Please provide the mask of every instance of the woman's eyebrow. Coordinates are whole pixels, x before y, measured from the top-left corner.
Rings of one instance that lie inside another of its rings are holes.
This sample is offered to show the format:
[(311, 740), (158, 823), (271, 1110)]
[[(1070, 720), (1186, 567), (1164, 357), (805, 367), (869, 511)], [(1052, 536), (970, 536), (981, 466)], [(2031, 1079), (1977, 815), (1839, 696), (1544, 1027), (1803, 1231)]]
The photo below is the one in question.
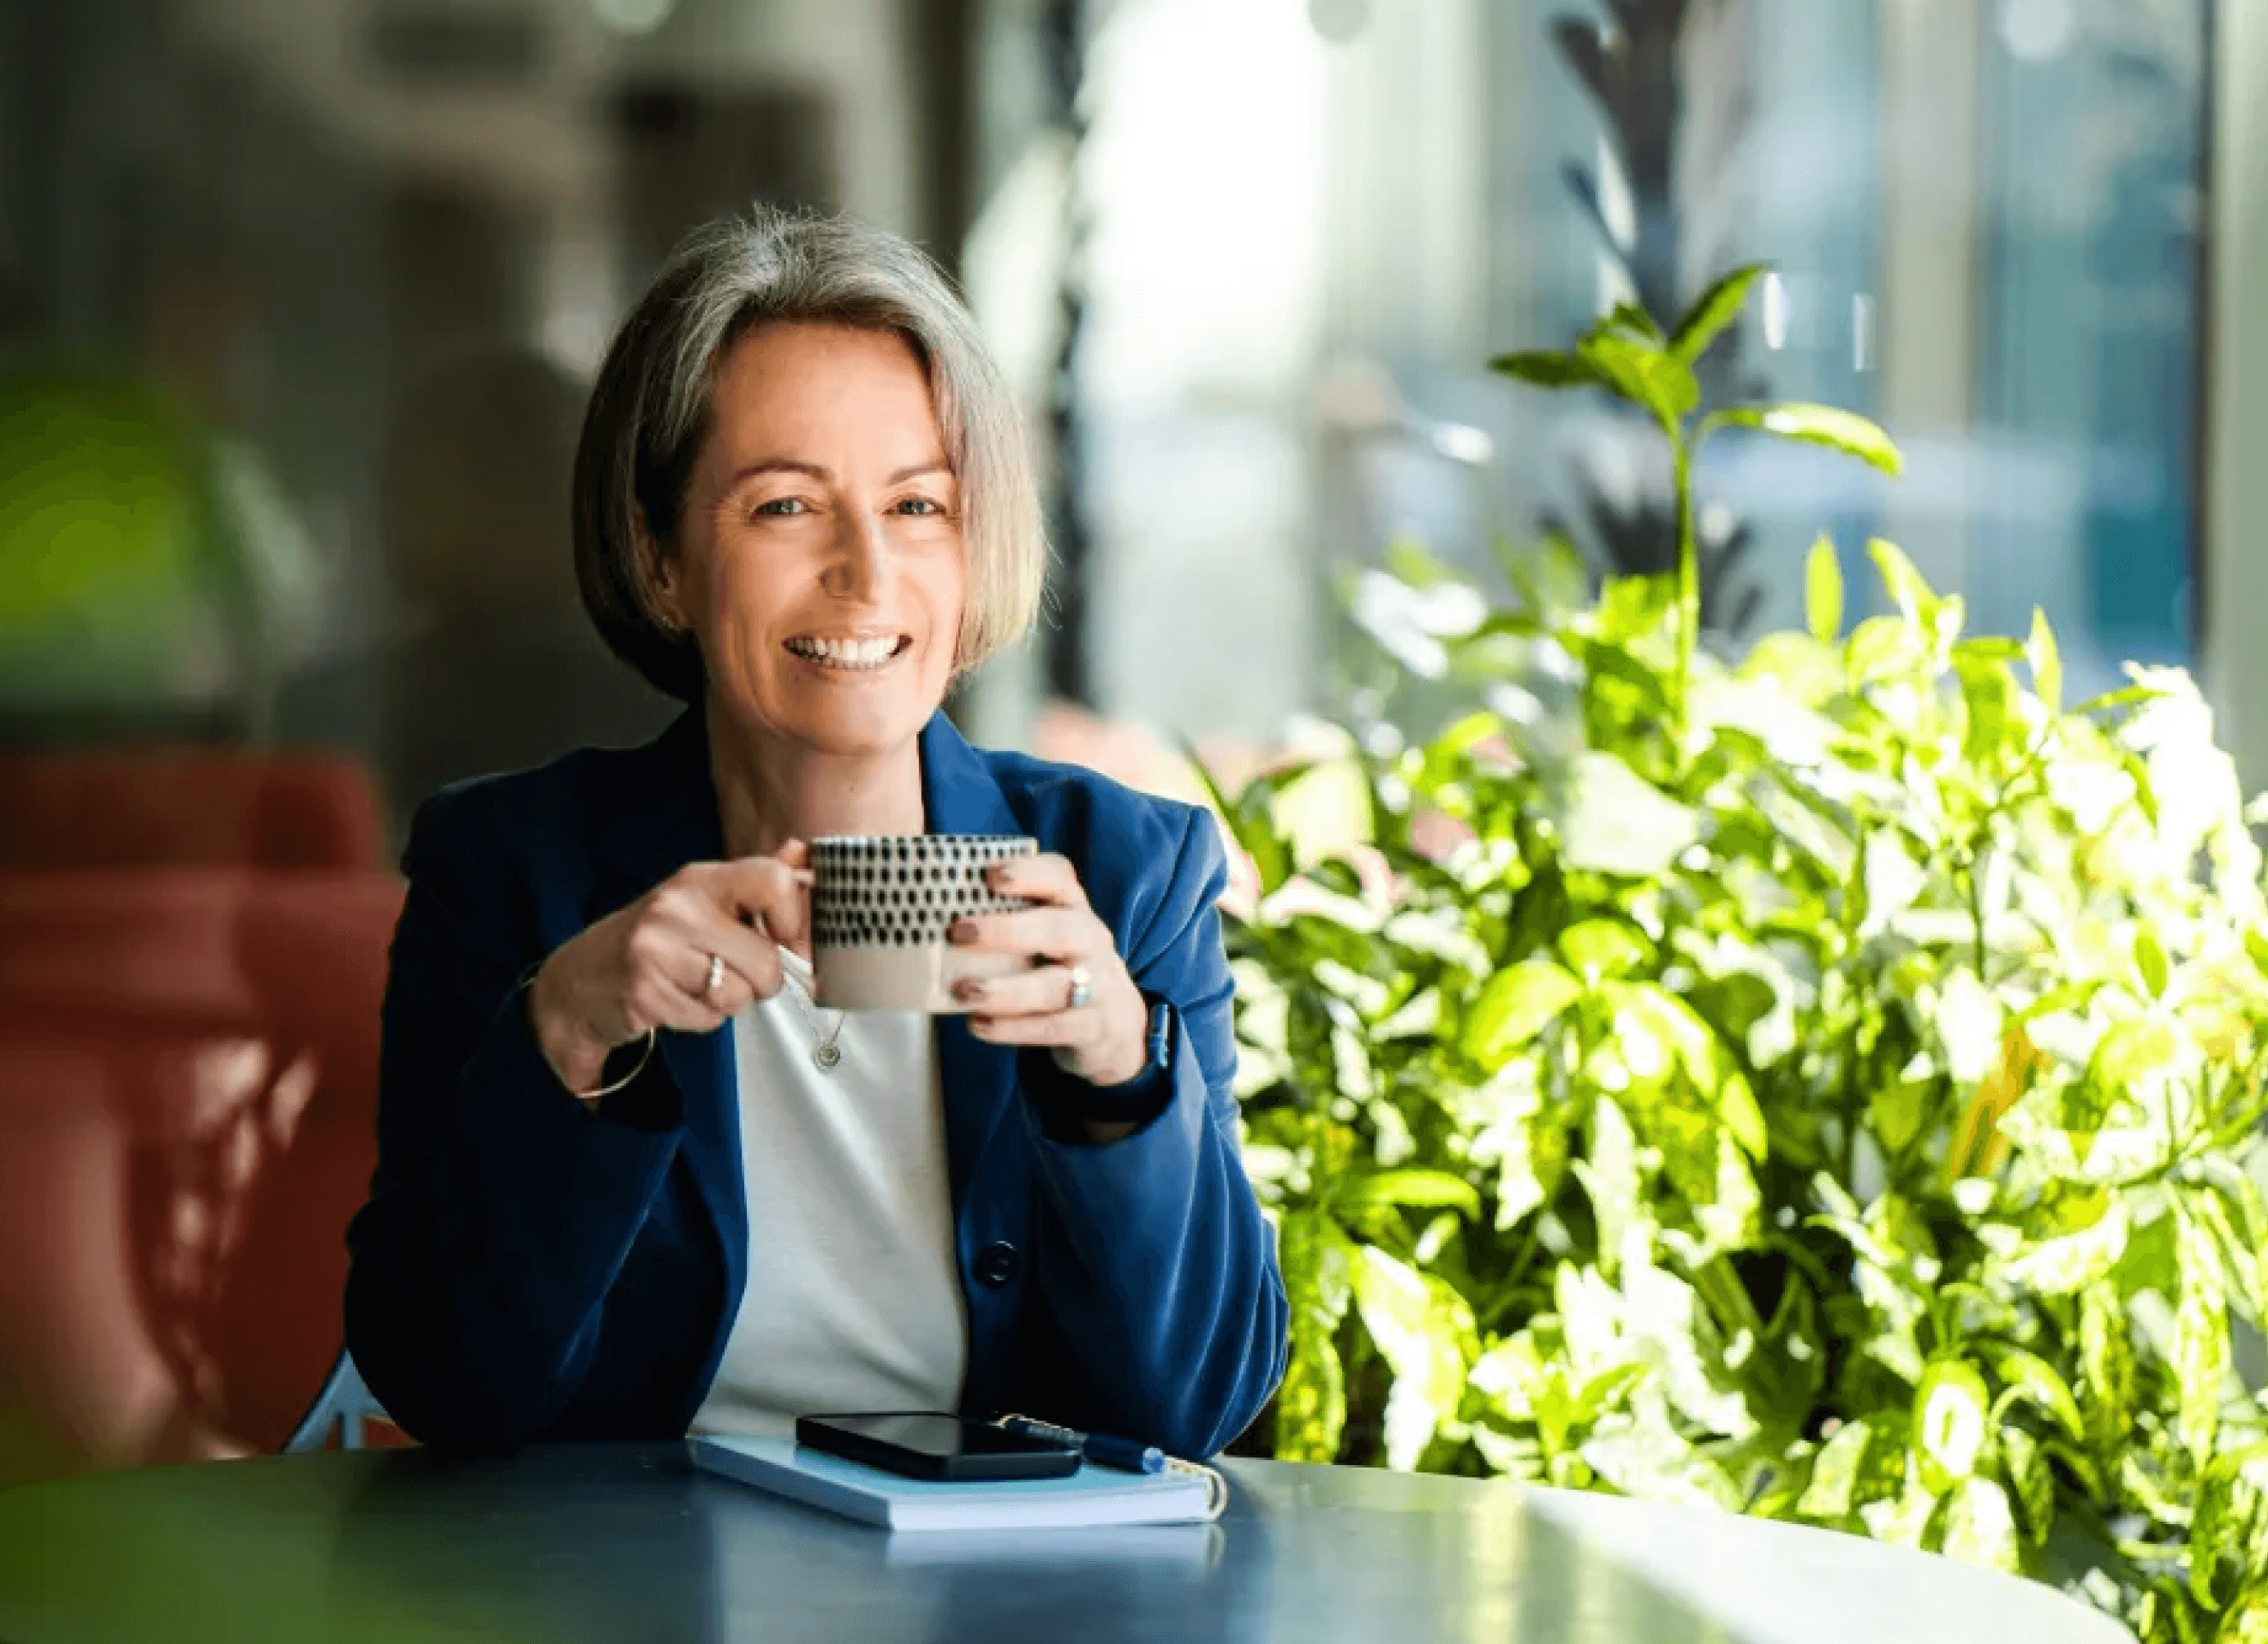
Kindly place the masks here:
[[(752, 479), (766, 473), (782, 472), (801, 473), (824, 483), (834, 484), (836, 475), (825, 466), (788, 457), (775, 457), (758, 459), (738, 469), (729, 478), (725, 489), (733, 489)], [(950, 464), (941, 457), (902, 468), (887, 477), (886, 483), (894, 486), (928, 473), (951, 472)]]

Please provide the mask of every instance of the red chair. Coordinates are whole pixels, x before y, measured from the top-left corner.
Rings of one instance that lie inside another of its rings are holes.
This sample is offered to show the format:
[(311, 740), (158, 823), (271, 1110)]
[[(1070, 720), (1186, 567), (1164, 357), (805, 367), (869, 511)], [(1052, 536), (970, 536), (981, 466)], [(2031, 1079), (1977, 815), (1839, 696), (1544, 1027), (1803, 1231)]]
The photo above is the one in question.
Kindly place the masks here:
[(276, 757), (251, 752), (151, 749), (78, 751), (15, 754), (0, 759), (0, 871), (232, 864), (283, 869), (367, 869), (379, 866), (386, 844), (384, 813), (364, 767), (350, 759), (318, 756)]
[(38, 1430), (52, 1440), (14, 1474), (270, 1450), (299, 1437), (319, 1391), (337, 1395), (346, 1222), (363, 1200), (374, 1163), (378, 1012), (401, 884), (379, 873), (206, 867), (0, 874), (0, 1398), (18, 1407), (0, 1432)]

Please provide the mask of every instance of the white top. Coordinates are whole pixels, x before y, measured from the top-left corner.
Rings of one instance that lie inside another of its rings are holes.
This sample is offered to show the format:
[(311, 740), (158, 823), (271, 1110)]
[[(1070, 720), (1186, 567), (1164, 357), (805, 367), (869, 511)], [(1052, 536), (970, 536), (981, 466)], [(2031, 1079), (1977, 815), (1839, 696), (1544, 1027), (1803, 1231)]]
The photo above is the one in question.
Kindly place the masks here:
[[(957, 1408), (966, 1368), (968, 1325), (955, 1251), (941, 1096), (932, 1021), (922, 1014), (863, 1011), (847, 1016), (811, 1004), (809, 966), (784, 950), (787, 986), (740, 1014), (732, 1024), (749, 1230), (747, 1284), (714, 1383), (690, 1425), (694, 1434), (788, 1434), (799, 1414)], [(840, 1063), (827, 1072), (814, 1065), (813, 1050), (840, 1021)]]

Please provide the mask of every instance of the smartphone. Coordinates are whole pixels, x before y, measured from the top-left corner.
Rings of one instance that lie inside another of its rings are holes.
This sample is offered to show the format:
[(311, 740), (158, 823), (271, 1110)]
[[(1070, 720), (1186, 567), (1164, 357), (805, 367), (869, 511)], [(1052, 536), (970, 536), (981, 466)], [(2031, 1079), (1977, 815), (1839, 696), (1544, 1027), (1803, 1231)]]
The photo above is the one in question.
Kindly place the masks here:
[(1079, 1451), (949, 1414), (931, 1412), (805, 1416), (795, 1424), (798, 1443), (902, 1476), (928, 1481), (1010, 1480), (1066, 1477), (1079, 1471), (1082, 1458)]

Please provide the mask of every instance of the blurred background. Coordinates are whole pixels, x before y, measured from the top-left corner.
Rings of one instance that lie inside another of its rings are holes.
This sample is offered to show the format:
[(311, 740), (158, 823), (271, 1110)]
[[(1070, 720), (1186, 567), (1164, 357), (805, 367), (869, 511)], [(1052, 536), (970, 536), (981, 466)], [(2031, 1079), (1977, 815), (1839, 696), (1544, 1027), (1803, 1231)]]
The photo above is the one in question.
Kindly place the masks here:
[(2257, 168), (2216, 144), (2215, 62), (2252, 48), (2205, 0), (0, 0), (0, 701), (14, 743), (172, 738), (350, 750), (374, 772), (392, 818), (443, 778), (650, 730), (659, 710), (584, 640), (565, 563), (564, 476), (585, 386), (617, 317), (683, 230), (753, 198), (851, 211), (917, 238), (960, 278), (1023, 393), (1051, 475), (1058, 621), (960, 705), (984, 737), (1028, 742), (1060, 701), (1173, 735), (1263, 738), (1348, 687), (1335, 589), (1398, 534), (1477, 567), (1490, 539), (1564, 527), (1600, 569), (1646, 566), (1647, 452), (1619, 426), (1513, 390), (1484, 369), (1494, 351), (1560, 343), (1619, 294), (1671, 307), (1735, 261), (1769, 259), (1779, 273), (1718, 376), (1733, 391), (1846, 405), (1882, 420), (1912, 459), (1895, 488), (1831, 461), (1756, 453), (1704, 476), (1719, 554), (1709, 615), (1733, 641), (1794, 619), (1794, 566), (1822, 523), (1857, 564), (1869, 532), (1892, 535), (1986, 628), (2020, 630), (2044, 606), (2082, 687), (2113, 680), (2119, 658), (2213, 664), (2209, 411), (2216, 364), (2233, 364), (2213, 308), (2213, 177)]
[[(1484, 363), (1507, 349), (1558, 347), (1617, 299), (1668, 313), (1736, 261), (1777, 270), (1712, 370), (1712, 394), (1825, 400), (1879, 419), (1911, 459), (1896, 486), (1852, 464), (1744, 447), (1702, 474), (1709, 621), (1725, 645), (1800, 620), (1801, 556), (1823, 526), (1855, 572), (1870, 534), (1891, 536), (1986, 629), (2021, 634), (2039, 605), (2060, 634), (2073, 696), (2117, 683), (2124, 658), (2200, 668), (2250, 782), (2268, 783), (2268, 571), (2246, 548), (2268, 486), (2268, 320), (2250, 311), (2268, 217), (2268, 11), (2244, 0), (0, 0), (0, 1017), (11, 1124), (48, 1127), (6, 1172), (17, 1248), (107, 1239), (127, 1276), (113, 1303), (52, 1274), (0, 1293), (0, 1355), (69, 1445), (114, 1457), (279, 1442), (291, 1398), (231, 1407), (211, 1354), (252, 1280), (222, 1279), (259, 1161), (336, 1118), (342, 1183), (367, 1141), (366, 1012), (391, 914), (385, 870), (410, 806), (444, 780), (652, 733), (669, 712), (585, 632), (567, 558), (566, 481), (585, 390), (615, 321), (682, 231), (752, 200), (850, 211), (919, 240), (961, 283), (1022, 398), (1045, 471), (1057, 563), (1053, 622), (967, 688), (954, 710), (979, 739), (1090, 760), (1135, 776), (1178, 741), (1260, 749), (1370, 688), (1341, 593), (1404, 539), (1485, 580), (1493, 543), (1564, 532), (1598, 575), (1667, 564), (1653, 449), (1604, 410), (1515, 391)], [(298, 1353), (320, 1369), (336, 1324), (317, 1306)], [(327, 963), (362, 980), (310, 1003)]]

